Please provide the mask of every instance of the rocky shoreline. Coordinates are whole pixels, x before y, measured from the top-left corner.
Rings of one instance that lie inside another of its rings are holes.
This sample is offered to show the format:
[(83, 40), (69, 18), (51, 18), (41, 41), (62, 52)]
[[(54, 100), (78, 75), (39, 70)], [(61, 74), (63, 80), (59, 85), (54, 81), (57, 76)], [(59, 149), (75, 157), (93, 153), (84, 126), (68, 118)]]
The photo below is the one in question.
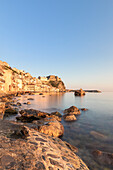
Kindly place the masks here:
[[(1, 119), (0, 122), (0, 145), (1, 149), (0, 160), (0, 168), (3, 169), (19, 169), (17, 170), (24, 169), (35, 170), (35, 169), (39, 170), (39, 169), (43, 170), (47, 169), (48, 170), (61, 170), (65, 169), (69, 170), (82, 169), (87, 170), (88, 168), (82, 160), (77, 156), (76, 151), (77, 153), (77, 148), (64, 141), (64, 142), (60, 139), (58, 137), (62, 136), (64, 132), (64, 127), (60, 122), (62, 117), (66, 121), (74, 121), (71, 117), (67, 120), (65, 116), (72, 116), (80, 114), (80, 110), (73, 106), (65, 110), (64, 111), (64, 117), (58, 112), (52, 112), (51, 114), (31, 109), (25, 110), (21, 110), (20, 113), (21, 116), (17, 117), (18, 122), (12, 122), (4, 120), (4, 117), (7, 117), (11, 115), (17, 115), (18, 111), (14, 107), (15, 99), (13, 97), (23, 95), (18, 93), (15, 94), (10, 94), (5, 96), (1, 96), (0, 114)], [(22, 104), (16, 101), (16, 106), (20, 106)], [(32, 123), (32, 126), (28, 123)]]

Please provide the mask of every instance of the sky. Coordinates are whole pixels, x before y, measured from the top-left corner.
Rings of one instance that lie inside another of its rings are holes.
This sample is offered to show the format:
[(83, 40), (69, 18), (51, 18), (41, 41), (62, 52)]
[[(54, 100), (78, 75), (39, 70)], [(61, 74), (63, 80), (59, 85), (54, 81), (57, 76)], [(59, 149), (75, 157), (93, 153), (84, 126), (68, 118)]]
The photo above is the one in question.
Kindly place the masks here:
[(82, 88), (85, 89), (98, 89), (104, 91), (113, 91), (113, 0), (0, 0), (0, 60), (5, 61), (9, 63), (11, 67), (15, 67), (19, 69), (31, 73), (33, 77), (52, 75), (56, 75), (62, 78), (65, 83), (67, 88), (74, 89)]

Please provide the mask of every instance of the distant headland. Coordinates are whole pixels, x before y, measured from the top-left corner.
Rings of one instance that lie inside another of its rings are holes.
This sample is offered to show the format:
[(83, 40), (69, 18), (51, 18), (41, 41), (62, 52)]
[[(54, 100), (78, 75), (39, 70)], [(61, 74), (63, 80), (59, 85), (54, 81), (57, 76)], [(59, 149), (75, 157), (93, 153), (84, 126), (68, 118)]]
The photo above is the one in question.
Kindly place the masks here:
[(7, 63), (0, 60), (0, 91), (1, 93), (4, 92), (6, 93), (11, 92), (25, 91), (44, 92), (63, 92), (67, 89), (66, 88), (63, 81), (59, 77), (54, 75), (50, 75), (46, 77), (43, 77), (39, 76), (38, 78), (34, 77), (32, 77), (30, 73), (27, 72), (27, 73), (23, 70), (19, 70), (15, 68), (9, 67), (11, 66)]

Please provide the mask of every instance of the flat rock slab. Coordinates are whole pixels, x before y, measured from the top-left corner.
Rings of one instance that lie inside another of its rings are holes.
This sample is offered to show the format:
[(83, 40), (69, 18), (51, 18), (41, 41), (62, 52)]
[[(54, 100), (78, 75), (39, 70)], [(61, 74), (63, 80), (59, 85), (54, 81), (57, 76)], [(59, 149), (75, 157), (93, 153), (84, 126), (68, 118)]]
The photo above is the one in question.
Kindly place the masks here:
[[(59, 170), (78, 170), (76, 169), (88, 170), (87, 166), (84, 163), (74, 152), (71, 148), (72, 147), (68, 147), (68, 144), (62, 141), (61, 139), (52, 137), (49, 136), (38, 132), (25, 126), (22, 127), (21, 125), (10, 123), (8, 121), (4, 121), (0, 120), (0, 169), (20, 170), (24, 169), (25, 170)], [(18, 134), (20, 133), (21, 135)]]

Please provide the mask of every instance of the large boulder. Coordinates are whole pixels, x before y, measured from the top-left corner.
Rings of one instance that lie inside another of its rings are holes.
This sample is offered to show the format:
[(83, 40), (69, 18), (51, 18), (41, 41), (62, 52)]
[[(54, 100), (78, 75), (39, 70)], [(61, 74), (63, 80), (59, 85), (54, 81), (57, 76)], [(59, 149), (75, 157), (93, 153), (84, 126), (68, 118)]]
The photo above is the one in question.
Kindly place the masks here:
[(75, 90), (75, 94), (74, 92), (75, 96), (84, 96), (85, 95), (85, 91), (82, 89), (78, 90)]
[(23, 169), (28, 170), (65, 170), (78, 170), (76, 169), (88, 170), (88, 168), (82, 160), (76, 154), (76, 150), (67, 143), (63, 142), (61, 139), (53, 137), (40, 133), (33, 129), (31, 129), (27, 127), (26, 126), (22, 127), (19, 125), (10, 123), (7, 121), (0, 121), (0, 169), (21, 170)]
[(73, 121), (77, 120), (75, 116), (76, 115), (71, 115), (67, 114), (63, 116), (64, 120), (67, 121)]
[(74, 106), (69, 107), (71, 108), (65, 109), (63, 113), (73, 115), (79, 115), (80, 114), (80, 110), (76, 107)]
[(46, 134), (50, 136), (59, 137), (63, 135), (64, 131), (64, 127), (63, 126), (59, 121), (55, 120), (51, 122), (50, 122), (45, 125), (40, 126), (39, 128), (39, 132)]

